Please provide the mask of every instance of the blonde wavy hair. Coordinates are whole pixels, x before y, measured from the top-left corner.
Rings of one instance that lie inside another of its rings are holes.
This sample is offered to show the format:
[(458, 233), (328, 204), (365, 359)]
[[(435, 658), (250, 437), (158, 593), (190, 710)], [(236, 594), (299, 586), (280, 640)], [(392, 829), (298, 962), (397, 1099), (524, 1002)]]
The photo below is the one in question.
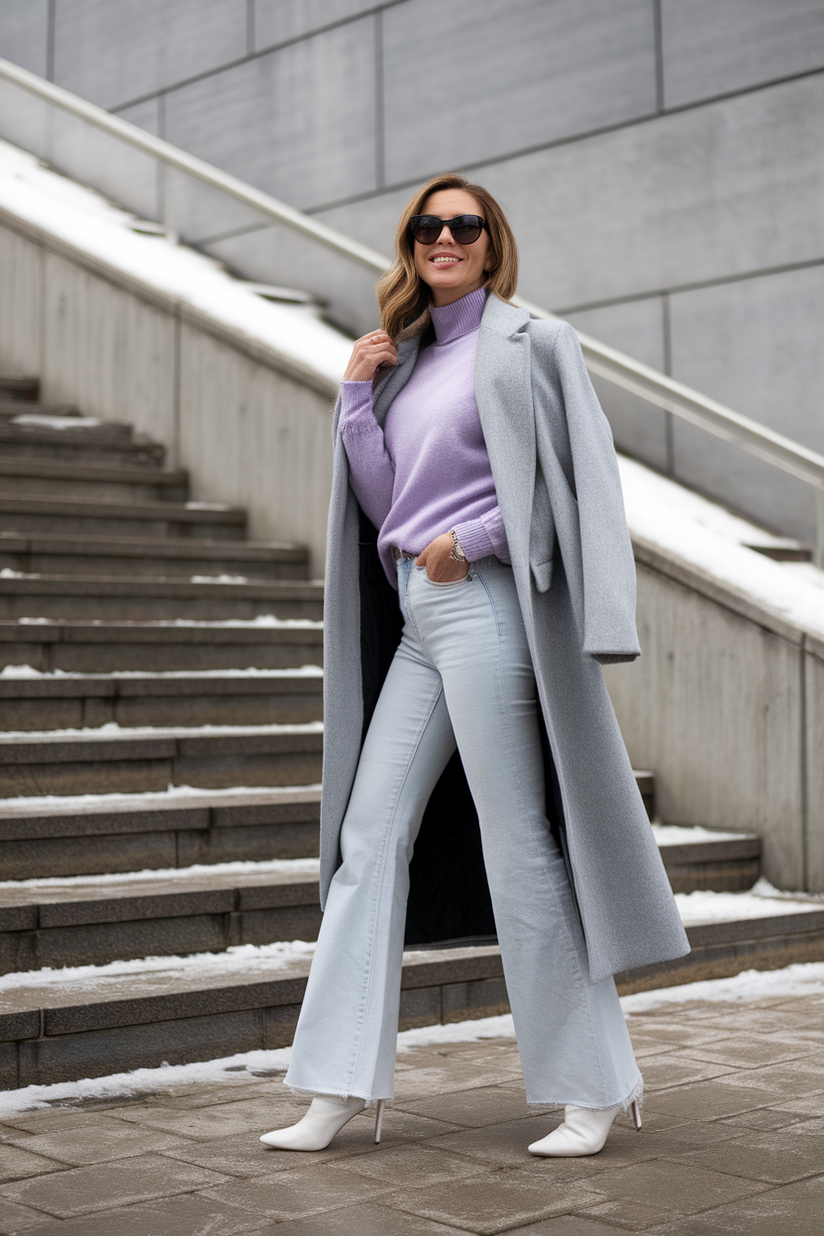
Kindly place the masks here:
[[(378, 282), (376, 291), (381, 317), (381, 327), (394, 339), (428, 312), (430, 297), (429, 287), (418, 275), (414, 261), (414, 242), (409, 226), (412, 216), (425, 213), (425, 203), (432, 194), (442, 190), (457, 189), (471, 194), (477, 201), (488, 230), (487, 275), (486, 287), (504, 301), (509, 301), (517, 286), (518, 268), (518, 250), (514, 236), (502, 209), (487, 190), (456, 173), (447, 173), (431, 179), (414, 194), (403, 211), (398, 226), (392, 265)], [(427, 324), (421, 319), (420, 327)]]

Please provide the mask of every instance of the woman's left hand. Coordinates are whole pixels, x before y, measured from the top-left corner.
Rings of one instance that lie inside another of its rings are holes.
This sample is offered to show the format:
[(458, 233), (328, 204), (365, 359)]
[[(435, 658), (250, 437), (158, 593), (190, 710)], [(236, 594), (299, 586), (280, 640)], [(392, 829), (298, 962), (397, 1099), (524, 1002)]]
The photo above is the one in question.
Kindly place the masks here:
[(457, 561), (450, 556), (453, 545), (451, 534), (448, 532), (435, 538), (421, 553), (415, 561), (416, 566), (425, 566), (427, 575), (432, 582), (439, 583), (455, 582), (466, 576), (469, 570), (469, 563)]

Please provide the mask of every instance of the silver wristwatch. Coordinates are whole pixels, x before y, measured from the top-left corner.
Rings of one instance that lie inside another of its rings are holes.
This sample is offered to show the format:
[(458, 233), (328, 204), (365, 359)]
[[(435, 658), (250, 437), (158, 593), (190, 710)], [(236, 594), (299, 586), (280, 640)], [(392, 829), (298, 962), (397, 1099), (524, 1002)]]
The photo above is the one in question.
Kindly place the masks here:
[(453, 543), (450, 552), (450, 558), (456, 561), (463, 562), (468, 562), (468, 559), (461, 546), (456, 531), (452, 528), (450, 535)]

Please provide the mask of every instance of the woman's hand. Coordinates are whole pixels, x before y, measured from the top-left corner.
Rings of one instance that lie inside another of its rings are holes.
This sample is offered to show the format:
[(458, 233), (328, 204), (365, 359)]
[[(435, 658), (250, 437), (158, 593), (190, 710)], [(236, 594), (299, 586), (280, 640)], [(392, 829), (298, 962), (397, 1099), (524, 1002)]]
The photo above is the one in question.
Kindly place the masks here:
[(443, 583), (454, 582), (466, 576), (469, 570), (469, 563), (457, 561), (450, 556), (453, 545), (451, 533), (447, 532), (435, 538), (421, 553), (415, 561), (416, 566), (425, 566), (427, 575), (432, 582)]
[(351, 357), (343, 376), (343, 381), (371, 381), (379, 368), (398, 365), (397, 348), (389, 335), (381, 331), (374, 331), (356, 340)]

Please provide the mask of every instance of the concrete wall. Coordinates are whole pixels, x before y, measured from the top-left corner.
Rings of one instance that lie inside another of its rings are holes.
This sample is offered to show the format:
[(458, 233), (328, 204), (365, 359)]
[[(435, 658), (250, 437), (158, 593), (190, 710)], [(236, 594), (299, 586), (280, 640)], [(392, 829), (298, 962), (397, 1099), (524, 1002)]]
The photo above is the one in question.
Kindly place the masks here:
[[(398, 211), (413, 186), (443, 168), (464, 167), (499, 195), (515, 226), (524, 255), (521, 294), (571, 319), (578, 326), (819, 451), (824, 451), (824, 351), (818, 345), (824, 295), (824, 0), (518, 0), (233, 0), (0, 0), (0, 53), (388, 253)], [(815, 518), (810, 490), (716, 440), (604, 386), (604, 401), (621, 447), (726, 500), (781, 531), (812, 539)], [(176, 207), (215, 251), (246, 275), (284, 283), (306, 277), (322, 295), (323, 273), (289, 262), (288, 246), (267, 240), (256, 223), (201, 196)]]
[(667, 823), (756, 832), (762, 839), (764, 875), (779, 887), (824, 892), (824, 644), (813, 636), (652, 545), (636, 540), (639, 630), (644, 655), (636, 664), (606, 667), (607, 682), (634, 766), (655, 769), (657, 810)]
[(86, 415), (127, 422), (169, 447), (169, 463), (190, 469), (193, 500), (223, 501), (248, 508), (250, 535), (257, 539), (291, 539), (310, 546), (310, 572), (317, 578), (323, 573), (331, 455), (330, 447), (332, 384), (319, 379), (314, 386), (289, 374), (268, 347), (243, 338), (216, 321), (0, 213), (0, 370), (40, 374), (45, 401), (76, 403)]

